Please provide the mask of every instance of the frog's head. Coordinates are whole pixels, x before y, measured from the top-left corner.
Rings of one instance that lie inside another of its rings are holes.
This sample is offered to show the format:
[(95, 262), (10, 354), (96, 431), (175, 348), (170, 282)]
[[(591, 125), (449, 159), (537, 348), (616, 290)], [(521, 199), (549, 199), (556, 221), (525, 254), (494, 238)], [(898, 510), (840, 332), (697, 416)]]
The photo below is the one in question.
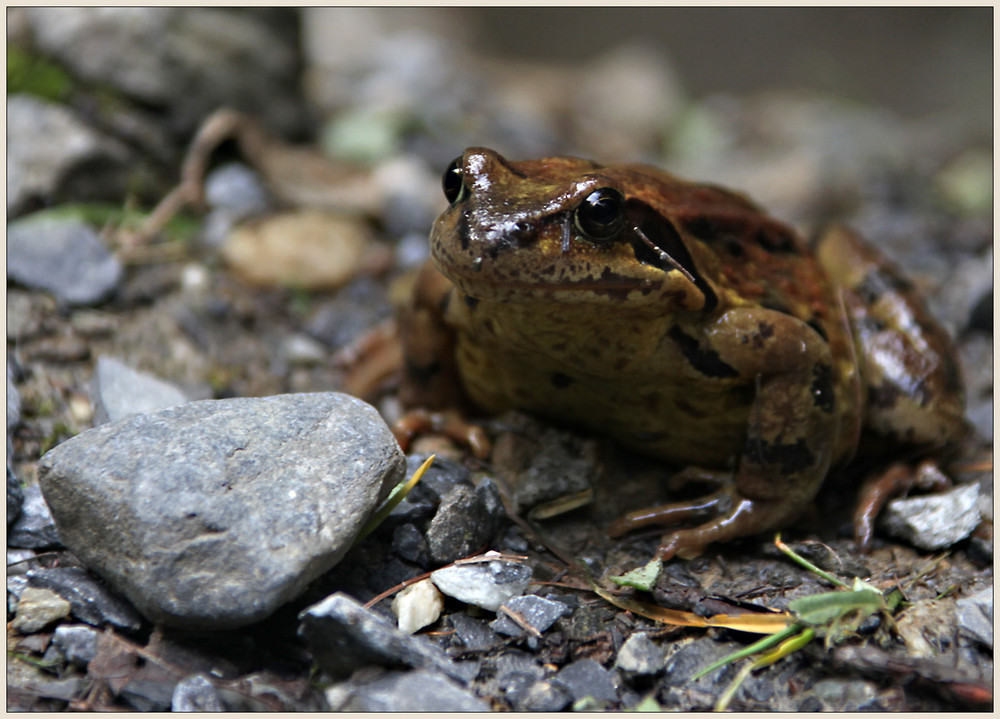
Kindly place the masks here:
[(579, 158), (557, 157), (513, 163), (487, 148), (470, 148), (446, 169), (442, 184), (450, 206), (434, 224), (430, 239), (432, 256), (439, 269), (471, 298), (507, 302), (565, 302), (654, 308), (661, 312), (669, 310), (709, 311), (717, 305), (716, 293), (697, 266), (688, 243), (669, 213), (670, 203), (684, 203), (693, 187), (655, 170), (639, 165), (604, 166)]

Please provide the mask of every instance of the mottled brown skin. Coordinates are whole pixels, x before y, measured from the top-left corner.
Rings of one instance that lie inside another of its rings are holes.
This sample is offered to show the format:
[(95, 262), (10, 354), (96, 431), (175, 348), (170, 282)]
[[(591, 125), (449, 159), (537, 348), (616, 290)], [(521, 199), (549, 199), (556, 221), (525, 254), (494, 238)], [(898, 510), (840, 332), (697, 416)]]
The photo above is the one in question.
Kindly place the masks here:
[[(605, 165), (566, 156), (512, 163), (488, 149), (471, 148), (445, 174), (451, 205), (438, 219), (430, 236), (434, 268), (424, 268), (404, 328), (404, 402), (424, 407), (468, 405), (490, 414), (513, 408), (610, 436), (627, 448), (680, 465), (726, 471), (732, 480), (712, 496), (631, 514), (611, 528), (616, 535), (646, 524), (703, 523), (665, 536), (659, 556), (695, 555), (707, 544), (777, 528), (795, 519), (812, 501), (829, 470), (852, 456), (862, 427), (918, 445), (939, 446), (956, 439), (964, 429), (961, 385), (946, 335), (928, 318), (916, 297), (883, 260), (845, 229), (828, 232), (815, 255), (790, 228), (768, 216), (743, 196), (719, 188), (691, 183), (644, 165)], [(618, 199), (600, 205), (615, 222), (594, 232), (590, 201), (606, 188)]]

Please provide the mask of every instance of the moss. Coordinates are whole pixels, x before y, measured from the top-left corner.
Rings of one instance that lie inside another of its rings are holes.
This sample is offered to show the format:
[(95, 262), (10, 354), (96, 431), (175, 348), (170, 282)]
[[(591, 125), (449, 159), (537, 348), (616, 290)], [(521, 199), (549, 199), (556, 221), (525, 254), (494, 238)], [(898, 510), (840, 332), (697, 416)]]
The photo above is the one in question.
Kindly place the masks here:
[(73, 81), (70, 75), (58, 65), (50, 60), (33, 54), (17, 46), (9, 46), (7, 52), (7, 94), (25, 93), (56, 102), (62, 102), (68, 98), (73, 86)]

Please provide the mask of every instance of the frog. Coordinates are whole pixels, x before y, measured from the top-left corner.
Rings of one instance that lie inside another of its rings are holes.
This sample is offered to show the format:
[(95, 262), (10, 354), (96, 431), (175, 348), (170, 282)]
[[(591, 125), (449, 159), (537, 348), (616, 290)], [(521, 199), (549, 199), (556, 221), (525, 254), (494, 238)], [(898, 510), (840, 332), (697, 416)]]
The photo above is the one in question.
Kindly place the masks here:
[(441, 181), (448, 205), (430, 230), (430, 260), (421, 270), (400, 325), (405, 367), (399, 393), (405, 406), (491, 415), (515, 409), (561, 425), (605, 436), (625, 449), (683, 468), (680, 478), (712, 481), (716, 486), (704, 496), (633, 511), (610, 526), (613, 537), (647, 526), (679, 527), (664, 535), (656, 554), (663, 560), (696, 556), (708, 546), (787, 526), (809, 509), (826, 477), (851, 462), (863, 434), (925, 454), (955, 446), (965, 432), (963, 383), (949, 336), (927, 311), (915, 287), (878, 250), (844, 225), (832, 225), (811, 242), (740, 193), (714, 185), (684, 180), (654, 166), (635, 163), (603, 164), (567, 155), (512, 162), (490, 149), (472, 146), (448, 166)]

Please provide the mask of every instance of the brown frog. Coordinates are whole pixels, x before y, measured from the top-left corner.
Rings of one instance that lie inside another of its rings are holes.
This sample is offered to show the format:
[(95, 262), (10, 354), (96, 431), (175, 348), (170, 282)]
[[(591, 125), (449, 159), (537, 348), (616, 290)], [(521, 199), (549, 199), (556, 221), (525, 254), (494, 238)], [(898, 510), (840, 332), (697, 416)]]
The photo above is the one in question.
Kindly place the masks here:
[(929, 318), (911, 287), (878, 254), (845, 228), (830, 229), (812, 250), (794, 232), (741, 195), (716, 187), (684, 181), (657, 169), (639, 164), (604, 165), (567, 156), (512, 163), (489, 149), (470, 148), (447, 168), (442, 183), (450, 206), (436, 221), (430, 239), (433, 264), (422, 271), (402, 332), (406, 368), (402, 392), (406, 404), (427, 407), (465, 405), (490, 414), (513, 408), (609, 436), (626, 448), (690, 468), (683, 475), (727, 481), (710, 496), (633, 513), (612, 526), (613, 535), (650, 524), (698, 523), (665, 536), (657, 554), (663, 558), (695, 555), (709, 544), (776, 528), (791, 522), (811, 503), (828, 472), (852, 458), (861, 430), (923, 449), (952, 445), (964, 431), (963, 391), (953, 353), (945, 332)]

